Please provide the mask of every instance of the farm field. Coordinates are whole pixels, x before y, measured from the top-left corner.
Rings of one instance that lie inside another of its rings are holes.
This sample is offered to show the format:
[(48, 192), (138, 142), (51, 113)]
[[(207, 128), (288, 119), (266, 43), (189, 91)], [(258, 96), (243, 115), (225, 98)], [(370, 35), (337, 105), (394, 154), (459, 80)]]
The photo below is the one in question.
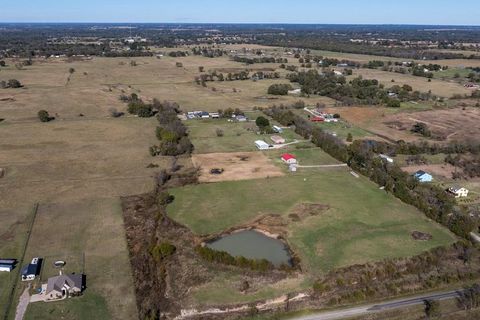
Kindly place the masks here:
[[(342, 266), (379, 260), (390, 257), (410, 256), (431, 248), (452, 242), (455, 238), (442, 227), (428, 220), (414, 208), (406, 205), (382, 191), (374, 184), (363, 178), (356, 179), (345, 169), (319, 170), (302, 172), (296, 175), (252, 181), (235, 181), (185, 187), (171, 190), (176, 200), (168, 208), (169, 216), (192, 229), (196, 233), (202, 235), (211, 234), (246, 223), (265, 214), (277, 214), (287, 223), (286, 232), (288, 241), (301, 258), (302, 265), (309, 273), (317, 275)], [(295, 208), (303, 203), (327, 205), (329, 209), (319, 214), (295, 221), (289, 221), (289, 215), (295, 212)], [(433, 241), (417, 242), (411, 238), (412, 231), (422, 231), (433, 235)], [(189, 209), (194, 203), (196, 210)], [(343, 186), (340, 188), (332, 188), (332, 186)]]

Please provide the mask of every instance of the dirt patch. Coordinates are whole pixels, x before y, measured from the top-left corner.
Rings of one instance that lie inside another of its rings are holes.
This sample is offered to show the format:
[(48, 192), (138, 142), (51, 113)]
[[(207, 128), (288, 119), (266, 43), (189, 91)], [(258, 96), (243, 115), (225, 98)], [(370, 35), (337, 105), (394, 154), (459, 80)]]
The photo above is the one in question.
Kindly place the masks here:
[[(274, 165), (270, 159), (261, 152), (244, 152), (240, 153), (216, 153), (192, 155), (193, 164), (201, 170), (199, 182), (214, 182), (238, 180), (260, 179), (262, 178), (283, 176), (284, 174), (280, 168)], [(212, 169), (220, 169), (225, 170), (220, 174), (211, 174)]]
[(411, 235), (414, 240), (425, 241), (431, 240), (432, 239), (432, 235), (418, 231), (413, 231)]
[(382, 124), (389, 128), (401, 131), (409, 131), (416, 122), (425, 123), (429, 128), (432, 134), (433, 139), (443, 141), (463, 141), (470, 139), (480, 139), (480, 128), (477, 123), (480, 123), (480, 109), (467, 107), (469, 108), (456, 108), (436, 110), (426, 111), (411, 113), (399, 113), (385, 117)]
[(320, 214), (326, 211), (330, 208), (328, 205), (312, 203), (300, 203), (294, 207), (289, 215), (290, 220), (294, 222), (296, 222), (301, 221), (310, 216), (315, 216)]
[(455, 167), (449, 164), (431, 164), (429, 165), (417, 165), (402, 167), (403, 170), (407, 172), (412, 174), (420, 170), (427, 172), (434, 175), (435, 176), (439, 176), (447, 178), (451, 178), (453, 173), (455, 172)]

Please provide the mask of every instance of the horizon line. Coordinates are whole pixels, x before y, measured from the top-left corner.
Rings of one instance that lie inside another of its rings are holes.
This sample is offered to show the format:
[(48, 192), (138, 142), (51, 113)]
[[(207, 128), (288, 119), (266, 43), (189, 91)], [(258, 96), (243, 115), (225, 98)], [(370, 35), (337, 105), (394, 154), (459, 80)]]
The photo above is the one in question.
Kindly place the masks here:
[(447, 24), (403, 23), (332, 23), (310, 22), (178, 22), (136, 22), (114, 21), (68, 21), (70, 22), (61, 21), (0, 21), (0, 24), (172, 24), (209, 25), (213, 24), (232, 25), (323, 25), (340, 26), (344, 25), (346, 26), (350, 25), (359, 26), (438, 26), (461, 27), (480, 27), (480, 24)]

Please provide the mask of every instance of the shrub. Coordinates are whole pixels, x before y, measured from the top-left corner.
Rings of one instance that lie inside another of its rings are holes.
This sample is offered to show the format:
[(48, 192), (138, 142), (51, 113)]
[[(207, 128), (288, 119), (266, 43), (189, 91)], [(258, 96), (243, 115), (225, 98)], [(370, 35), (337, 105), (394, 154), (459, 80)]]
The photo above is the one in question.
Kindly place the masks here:
[(151, 247), (150, 253), (156, 261), (160, 261), (174, 254), (176, 250), (175, 246), (167, 242), (162, 242), (162, 243), (155, 245), (152, 249)]
[(217, 137), (223, 137), (224, 135), (224, 133), (222, 129), (218, 128), (217, 127), (216, 132)]
[(346, 140), (348, 142), (352, 142), (353, 141), (353, 137), (351, 133), (348, 133)]
[(261, 129), (263, 129), (270, 126), (270, 123), (268, 119), (262, 116), (259, 116), (256, 120), (256, 125)]
[(49, 114), (46, 110), (40, 110), (37, 115), (41, 122), (48, 122), (52, 120), (52, 119)]
[(8, 79), (7, 86), (9, 88), (18, 88), (22, 87), (22, 85), (19, 80), (14, 79), (10, 79), (9, 81)]
[(401, 104), (399, 100), (395, 99), (389, 99), (387, 102), (387, 107), (394, 108), (400, 108), (401, 106)]
[(272, 84), (268, 89), (268, 94), (275, 95), (288, 95), (288, 91), (293, 89), (293, 87), (289, 84)]

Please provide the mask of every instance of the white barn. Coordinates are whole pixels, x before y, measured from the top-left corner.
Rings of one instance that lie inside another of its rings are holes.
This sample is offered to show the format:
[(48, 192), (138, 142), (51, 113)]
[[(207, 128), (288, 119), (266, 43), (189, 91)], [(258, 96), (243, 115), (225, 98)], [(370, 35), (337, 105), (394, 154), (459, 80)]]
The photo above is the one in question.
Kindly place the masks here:
[(268, 145), (265, 141), (261, 140), (257, 140), (256, 142), (255, 140), (255, 146), (260, 150), (268, 150), (270, 148), (269, 143)]

